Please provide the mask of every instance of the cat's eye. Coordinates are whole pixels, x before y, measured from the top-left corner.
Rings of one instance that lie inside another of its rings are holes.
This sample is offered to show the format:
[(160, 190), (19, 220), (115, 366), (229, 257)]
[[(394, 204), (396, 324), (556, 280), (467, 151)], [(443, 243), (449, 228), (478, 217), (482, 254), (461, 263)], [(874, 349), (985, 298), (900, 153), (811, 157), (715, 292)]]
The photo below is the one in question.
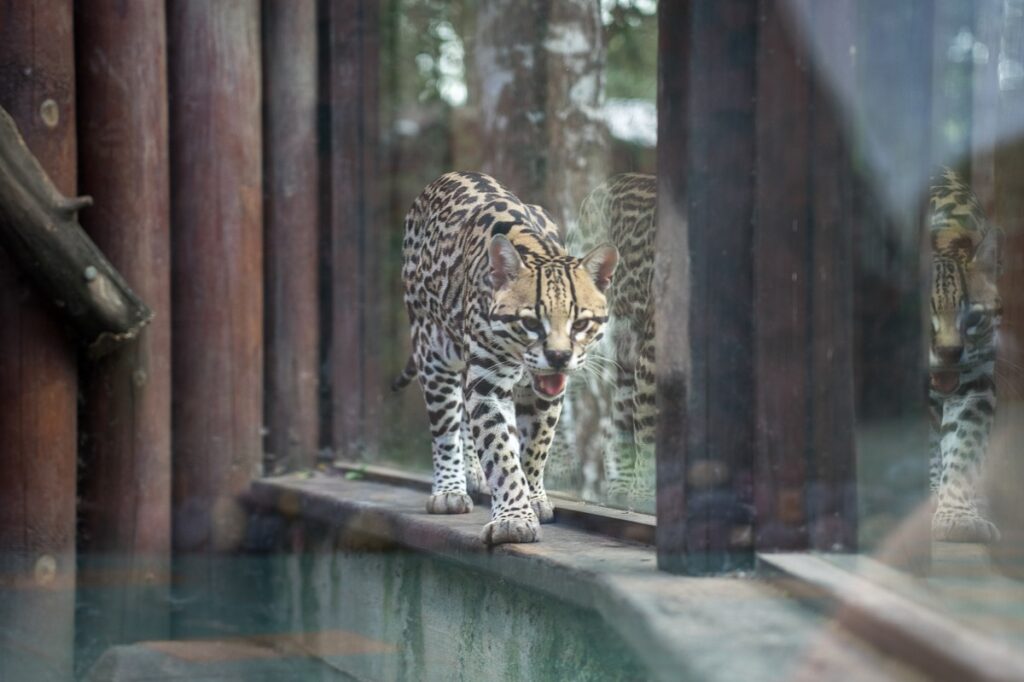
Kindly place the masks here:
[(578, 333), (582, 332), (588, 329), (590, 325), (590, 319), (581, 319), (573, 322), (572, 328), (573, 332)]
[(530, 317), (525, 317), (520, 320), (527, 331), (535, 332), (539, 332), (542, 328), (542, 324), (538, 319)]
[(980, 310), (970, 310), (965, 316), (963, 321), (965, 328), (973, 328), (982, 322), (983, 314)]

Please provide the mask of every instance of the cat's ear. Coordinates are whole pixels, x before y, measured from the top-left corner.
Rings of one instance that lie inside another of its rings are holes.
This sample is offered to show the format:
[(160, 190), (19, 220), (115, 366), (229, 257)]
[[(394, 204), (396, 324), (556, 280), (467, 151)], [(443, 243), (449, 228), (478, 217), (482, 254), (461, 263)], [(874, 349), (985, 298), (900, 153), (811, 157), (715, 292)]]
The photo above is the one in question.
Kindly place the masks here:
[(492, 236), (488, 246), (488, 250), (490, 269), (490, 281), (493, 288), (497, 290), (519, 275), (524, 266), (518, 253), (510, 241), (502, 233)]
[(581, 259), (581, 265), (590, 275), (599, 291), (604, 292), (610, 284), (619, 259), (619, 253), (616, 247), (610, 244), (603, 244), (593, 249)]
[(970, 264), (972, 268), (986, 273), (994, 279), (1002, 274), (1002, 244), (1004, 235), (1000, 228), (990, 225), (986, 235), (975, 249)]
[(969, 301), (973, 305), (989, 310), (998, 310), (1001, 306), (997, 286), (997, 279), (1002, 271), (1001, 250), (1003, 235), (1002, 231), (994, 226), (990, 226), (986, 235), (975, 250), (973, 257), (966, 267), (966, 277)]

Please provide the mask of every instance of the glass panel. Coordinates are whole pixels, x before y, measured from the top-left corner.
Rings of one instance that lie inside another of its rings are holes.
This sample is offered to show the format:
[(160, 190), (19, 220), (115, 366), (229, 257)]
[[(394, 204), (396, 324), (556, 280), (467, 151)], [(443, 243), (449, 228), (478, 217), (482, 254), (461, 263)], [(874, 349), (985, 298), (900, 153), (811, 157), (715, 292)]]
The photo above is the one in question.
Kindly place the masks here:
[[(399, 0), (386, 3), (381, 28), (381, 200), (379, 227), (385, 234), (377, 275), (384, 298), (377, 307), (383, 317), (380, 352), (385, 377), (400, 375), (410, 354), (408, 318), (403, 304), (402, 251), (403, 223), (416, 196), (431, 182), (452, 169), (487, 173), (524, 202), (545, 208), (572, 255), (581, 256), (604, 243), (613, 243), (620, 251), (618, 270), (608, 294), (612, 317), (602, 339), (589, 346), (587, 363), (571, 374), (547, 466), (547, 489), (576, 498), (624, 505), (653, 512), (653, 386), (650, 380), (634, 391), (635, 376), (645, 375), (643, 325), (648, 313), (652, 257), (656, 128), (656, 4), (650, 0), (608, 0), (598, 3), (488, 3)], [(422, 472), (431, 471), (430, 430), (421, 389), (415, 385), (382, 401), (380, 443), (367, 458)], [(578, 355), (585, 346), (574, 338), (572, 352)], [(548, 328), (544, 349), (557, 340)], [(589, 293), (565, 290), (564, 295), (585, 296)], [(543, 295), (561, 295), (556, 286)]]
[[(1010, 0), (995, 2), (859, 2), (836, 49), (836, 30), (811, 3), (786, 2), (794, 31), (811, 56), (816, 82), (828, 91), (846, 122), (857, 176), (850, 213), (854, 221), (853, 348), (859, 545), (862, 551), (924, 576), (914, 591), (974, 626), (1017, 642), (1020, 629), (1021, 527), (1018, 489), (1023, 475), (1018, 454), (1024, 381), (1021, 370), (1021, 197), (1024, 3)], [(871, 564), (837, 559), (843, 565), (860, 572)]]

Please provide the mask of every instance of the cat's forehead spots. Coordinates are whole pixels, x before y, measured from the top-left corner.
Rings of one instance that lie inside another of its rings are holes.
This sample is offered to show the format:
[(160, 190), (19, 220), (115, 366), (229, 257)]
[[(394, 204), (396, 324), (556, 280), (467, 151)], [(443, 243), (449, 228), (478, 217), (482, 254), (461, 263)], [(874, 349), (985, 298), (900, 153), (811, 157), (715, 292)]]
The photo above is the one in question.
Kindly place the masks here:
[(950, 313), (958, 310), (965, 304), (964, 275), (958, 262), (949, 258), (935, 258), (933, 262), (933, 276), (931, 302), (933, 312), (940, 313)]
[(607, 304), (605, 297), (597, 288), (590, 276), (579, 264), (579, 259), (568, 257), (560, 259), (543, 261), (535, 260), (513, 281), (499, 291), (495, 297), (495, 308), (502, 313), (530, 317), (576, 318), (582, 315), (591, 316), (602, 316), (606, 314)]

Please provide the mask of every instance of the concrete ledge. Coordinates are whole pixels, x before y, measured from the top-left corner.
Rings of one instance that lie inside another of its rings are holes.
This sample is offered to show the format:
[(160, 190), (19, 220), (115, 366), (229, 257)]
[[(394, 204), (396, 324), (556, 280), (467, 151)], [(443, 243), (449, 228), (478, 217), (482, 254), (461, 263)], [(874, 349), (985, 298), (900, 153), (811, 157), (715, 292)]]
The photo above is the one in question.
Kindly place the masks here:
[(768, 554), (758, 556), (759, 565), (778, 586), (794, 596), (835, 614), (836, 619), (846, 628), (871, 641), (891, 655), (911, 663), (934, 679), (981, 680), (997, 681), (1024, 680), (1024, 656), (1006, 643), (959, 624), (953, 617), (926, 603), (935, 601), (924, 594), (920, 582), (867, 558), (858, 558), (863, 576), (843, 569), (821, 558), (806, 554)]
[(915, 673), (834, 626), (829, 617), (806, 607), (765, 582), (751, 577), (687, 578), (657, 572), (652, 547), (596, 535), (557, 524), (544, 525), (541, 543), (487, 548), (476, 537), (489, 515), (481, 507), (466, 515), (437, 516), (424, 513), (424, 492), (337, 476), (316, 474), (263, 479), (252, 486), (250, 501), (256, 508), (299, 522), (308, 521), (335, 526), (350, 547), (400, 546), (493, 574), (518, 585), (599, 614), (647, 666), (652, 679), (671, 680), (850, 680), (919, 679)]

